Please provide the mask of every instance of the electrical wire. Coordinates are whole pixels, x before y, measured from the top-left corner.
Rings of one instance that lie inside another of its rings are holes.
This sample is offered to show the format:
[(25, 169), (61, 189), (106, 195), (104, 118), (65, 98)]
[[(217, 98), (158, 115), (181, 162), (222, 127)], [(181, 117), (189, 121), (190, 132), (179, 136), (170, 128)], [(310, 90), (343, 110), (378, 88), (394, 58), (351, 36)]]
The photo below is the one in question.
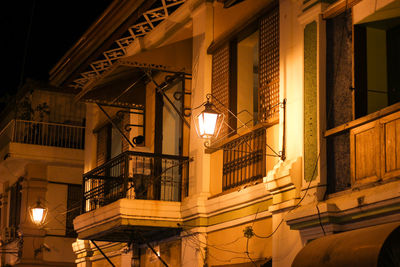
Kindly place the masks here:
[(254, 235), (259, 238), (267, 239), (273, 236), (277, 231), (282, 224), (288, 214), (299, 207), (302, 202), (305, 198), (309, 190), (315, 174), (318, 164), (320, 158), (320, 154), (318, 154), (318, 156), (316, 160), (312, 175), (310, 178), (309, 182), (304, 194), (297, 204), (290, 209), (283, 217), (278, 225), (271, 234), (270, 234), (266, 236), (257, 235), (254, 231)]
[[(207, 243), (204, 242), (197, 238), (194, 233), (188, 233), (185, 229), (181, 229), (185, 232), (186, 232), (189, 237), (193, 239), (200, 244), (202, 244), (213, 248), (221, 251), (228, 252), (234, 254), (246, 254), (246, 252), (239, 251), (235, 251), (218, 247), (223, 245), (215, 245)], [(240, 238), (238, 238), (233, 242), (226, 243), (229, 244), (233, 244), (233, 243), (238, 241)], [(240, 237), (242, 238), (244, 237)]]
[(316, 207), (318, 214), (319, 223), (324, 235), (325, 237), (326, 235), (326, 233), (322, 223), (320, 212), (318, 205), (317, 203)]
[[(229, 263), (233, 261), (231, 260), (238, 259), (248, 259), (245, 255), (241, 256), (232, 257), (228, 259), (223, 259), (219, 258), (214, 255), (207, 249), (207, 255), (211, 257), (220, 262), (224, 262)], [(195, 247), (188, 244), (189, 243), (184, 243), (186, 244), (192, 248), (194, 249), (198, 249), (200, 247), (200, 243), (206, 244), (202, 242), (193, 238), (191, 239), (187, 238), (189, 239), (185, 239), (188, 241), (192, 244), (196, 246)], [(262, 260), (266, 258), (264, 258), (258, 258), (255, 260)], [(240, 253), (243, 254), (245, 254), (245, 252)], [(185, 237), (181, 237), (181, 239), (183, 238)], [(200, 234), (199, 232), (198, 234)]]
[(255, 267), (257, 267), (257, 266), (253, 259), (250, 257), (248, 249), (249, 241), (250, 238), (247, 238), (246, 243), (246, 254), (248, 258), (252, 262)]

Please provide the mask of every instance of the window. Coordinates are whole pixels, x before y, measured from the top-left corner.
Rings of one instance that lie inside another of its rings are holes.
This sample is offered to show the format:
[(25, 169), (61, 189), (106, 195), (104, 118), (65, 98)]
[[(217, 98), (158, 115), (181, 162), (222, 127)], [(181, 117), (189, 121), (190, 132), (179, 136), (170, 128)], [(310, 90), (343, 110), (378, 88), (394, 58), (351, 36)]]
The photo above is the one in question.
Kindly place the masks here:
[[(385, 11), (379, 17), (376, 13), (363, 19), (362, 23), (353, 24), (352, 8), (348, 10), (326, 21), (327, 54), (326, 77), (326, 108), (327, 128), (331, 129), (380, 110), (396, 103), (400, 102), (400, 77), (398, 73), (400, 66), (400, 17), (384, 18)], [(367, 182), (372, 172), (378, 172), (379, 167), (377, 163), (386, 160), (375, 158), (390, 152), (390, 148), (378, 154), (381, 146), (385, 148), (386, 137), (391, 137), (387, 128), (385, 134), (378, 134), (380, 130), (359, 120), (359, 125), (352, 129), (338, 130), (328, 136), (327, 143), (327, 158), (328, 192), (332, 193), (342, 191), (356, 184)], [(360, 162), (368, 162), (373, 162), (361, 166)], [(393, 141), (389, 148), (395, 147)], [(351, 160), (358, 156), (358, 161)], [(357, 147), (354, 143), (358, 137)], [(387, 6), (386, 10), (392, 11)], [(368, 150), (372, 153), (364, 153)], [(390, 169), (387, 164), (386, 169)], [(380, 135), (385, 137), (381, 139)]]
[(390, 105), (400, 102), (400, 79), (398, 74), (400, 66), (400, 17), (390, 19), (374, 21), (355, 25), (354, 28), (355, 64), (355, 78), (356, 100), (355, 106), (356, 118), (372, 113)]
[[(129, 150), (129, 145), (127, 141), (122, 137), (118, 129), (114, 127), (110, 122), (106, 124), (96, 131), (97, 135), (97, 158), (96, 156), (97, 163), (97, 167), (105, 163), (111, 159), (117, 156), (123, 152)], [(124, 116), (124, 119), (116, 121), (115, 122), (121, 130), (125, 130), (122, 127), (128, 123), (125, 118), (129, 116)], [(125, 131), (125, 133), (129, 138), (129, 132)]]
[(10, 187), (10, 203), (9, 208), (10, 206), (9, 213), (9, 227), (13, 227), (16, 228), (18, 227), (20, 222), (21, 202), (22, 195), (21, 192), (22, 187), (20, 182), (19, 181)]
[(66, 236), (74, 237), (78, 236), (74, 230), (73, 223), (73, 219), (79, 215), (80, 215), (81, 203), (80, 205), (82, 198), (82, 189), (81, 185), (77, 185), (69, 184), (68, 187), (67, 205), (66, 226)]
[[(220, 101), (214, 102), (219, 110), (224, 113), (228, 126), (223, 126), (220, 133), (221, 138), (227, 137), (236, 132), (241, 133), (245, 128), (242, 123), (246, 124), (250, 128), (260, 123), (274, 124), (278, 122), (279, 116), (279, 9), (277, 5), (257, 19), (247, 24), (225, 41), (214, 47), (212, 53), (213, 58), (212, 65), (212, 94)], [(223, 145), (223, 178), (222, 185), (224, 191), (250, 182), (259, 180), (266, 175), (266, 129), (260, 127), (249, 133)], [(227, 107), (237, 116), (238, 120), (228, 112)]]
[[(223, 127), (221, 136), (228, 136), (231, 132), (230, 128), (235, 130), (243, 127), (241, 121), (249, 126), (253, 126), (260, 122), (276, 123), (278, 120), (279, 104), (279, 8), (275, 7), (258, 19), (248, 25), (241, 31), (232, 38), (221, 44), (212, 52), (213, 56), (212, 69), (212, 93), (222, 104), (216, 103), (217, 108), (222, 112), (224, 112), (227, 123), (230, 127)], [(230, 115), (226, 108), (229, 108), (238, 118), (241, 122), (237, 122), (236, 118)]]
[[(252, 126), (257, 124), (258, 118), (258, 85), (259, 77), (258, 79), (259, 56), (259, 32), (258, 30), (236, 43), (236, 55), (237, 63), (236, 61), (237, 85), (236, 90), (237, 94), (236, 99), (236, 109), (238, 118), (247, 125)], [(240, 125), (236, 127), (242, 126)]]

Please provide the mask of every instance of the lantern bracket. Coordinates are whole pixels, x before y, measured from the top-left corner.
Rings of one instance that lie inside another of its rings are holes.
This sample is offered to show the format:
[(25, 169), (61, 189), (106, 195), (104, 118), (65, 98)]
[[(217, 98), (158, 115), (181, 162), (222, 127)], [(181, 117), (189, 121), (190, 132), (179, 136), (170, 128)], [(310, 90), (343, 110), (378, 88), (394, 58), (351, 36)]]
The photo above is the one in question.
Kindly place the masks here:
[[(282, 146), (282, 150), (276, 152), (270, 145), (266, 144), (266, 146), (274, 153), (265, 155), (268, 156), (279, 157), (283, 162), (286, 158), (285, 144), (286, 134), (286, 99), (283, 99), (283, 101), (278, 103), (274, 106), (269, 109), (278, 106), (283, 109), (283, 133), (282, 140), (283, 138)], [(227, 107), (216, 97), (212, 94), (208, 93), (206, 96), (206, 102), (204, 102), (199, 106), (191, 110), (193, 110), (204, 106), (205, 110), (213, 106), (217, 108), (211, 101), (211, 98), (217, 102), (220, 105), (242, 125), (241, 127), (245, 127), (252, 131), (247, 124), (252, 120), (245, 122), (239, 119), (237, 115), (235, 114)], [(213, 148), (211, 145), (211, 139), (209, 138), (204, 142), (204, 146), (208, 149), (212, 150), (216, 150), (219, 148)], [(232, 131), (237, 131), (228, 125), (230, 124), (224, 122)], [(213, 141), (217, 142), (223, 139), (225, 136)], [(243, 110), (250, 114), (247, 110)]]

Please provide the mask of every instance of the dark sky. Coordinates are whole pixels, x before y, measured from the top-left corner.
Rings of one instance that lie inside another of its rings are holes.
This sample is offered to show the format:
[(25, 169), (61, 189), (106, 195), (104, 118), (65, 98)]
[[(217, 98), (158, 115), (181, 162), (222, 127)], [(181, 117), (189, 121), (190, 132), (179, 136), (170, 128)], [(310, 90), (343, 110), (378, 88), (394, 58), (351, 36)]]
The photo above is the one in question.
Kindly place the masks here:
[[(113, 0), (17, 0), (15, 1), (5, 1), (2, 4), (0, 20), (1, 30), (1, 50), (2, 78), (0, 83), (1, 97), (4, 103), (4, 95), (15, 93), (20, 82), (22, 74), (23, 79), (30, 78), (43, 81), (47, 81), (49, 71), (65, 53), (80, 37)], [(24, 61), (24, 53), (27, 54)]]

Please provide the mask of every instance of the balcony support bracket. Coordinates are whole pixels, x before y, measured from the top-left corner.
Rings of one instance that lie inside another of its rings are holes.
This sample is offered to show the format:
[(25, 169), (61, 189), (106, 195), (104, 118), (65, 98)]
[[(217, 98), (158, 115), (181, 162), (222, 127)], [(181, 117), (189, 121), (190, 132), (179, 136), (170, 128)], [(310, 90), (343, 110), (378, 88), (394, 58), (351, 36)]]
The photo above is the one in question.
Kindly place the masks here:
[(114, 122), (110, 116), (104, 109), (100, 104), (96, 103), (100, 110), (105, 114), (107, 118), (112, 124), (119, 132), (121, 135), (128, 143), (131, 147), (135, 147), (135, 146), (124, 133), (118, 125)]
[[(143, 69), (143, 70), (148, 77), (153, 83), (156, 87), (157, 88), (157, 92), (163, 96), (168, 102), (180, 117), (182, 121), (186, 124), (189, 129), (190, 127), (190, 125), (185, 118), (181, 111), (179, 111), (179, 110), (171, 100), (165, 93), (164, 89), (155, 81), (150, 71)], [(165, 86), (168, 86), (168, 82), (167, 85)]]
[(91, 241), (99, 251), (110, 264), (112, 267), (116, 267), (115, 266), (107, 256), (96, 243), (92, 240)]
[(146, 244), (155, 255), (165, 267), (169, 267), (168, 265), (161, 257), (149, 242), (145, 240), (143, 236), (138, 232), (136, 232), (137, 235), (141, 241), (142, 242)]

